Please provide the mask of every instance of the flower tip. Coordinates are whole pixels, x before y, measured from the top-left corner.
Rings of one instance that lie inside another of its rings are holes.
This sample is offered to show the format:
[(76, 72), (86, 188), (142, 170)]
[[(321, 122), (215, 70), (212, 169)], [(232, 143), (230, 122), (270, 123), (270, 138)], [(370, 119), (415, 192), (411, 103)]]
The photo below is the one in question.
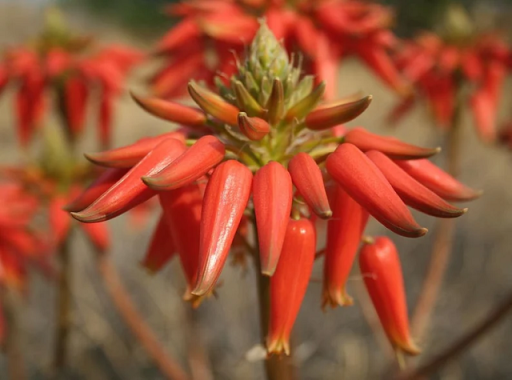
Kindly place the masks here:
[(106, 219), (106, 215), (88, 214), (84, 212), (70, 212), (70, 215), (75, 219), (81, 222), (88, 223), (92, 223), (105, 221)]
[(278, 338), (280, 339), (274, 339), (267, 343), (267, 351), (269, 355), (280, 355), (284, 353), (286, 356), (290, 355), (290, 349), (289, 342), (282, 338)]
[(147, 176), (141, 176), (141, 181), (148, 187), (154, 190), (172, 190), (173, 188), (168, 184), (163, 183), (159, 177)]
[(399, 349), (403, 351), (409, 355), (414, 356), (419, 355), (422, 351), (411, 338), (404, 344), (399, 344)]
[(89, 161), (94, 164), (103, 166), (102, 165), (102, 161), (101, 163), (100, 155), (96, 153), (84, 153), (84, 157)]
[(322, 219), (330, 219), (332, 216), (332, 210), (328, 209), (329, 210), (319, 210), (315, 213)]
[(263, 269), (262, 267), (261, 274), (265, 276), (272, 277), (275, 272), (275, 268), (272, 270), (267, 268)]
[(193, 289), (188, 292), (190, 295), (191, 299), (194, 298), (199, 297), (203, 297), (207, 295), (211, 292), (212, 285), (209, 281), (205, 281), (205, 279), (203, 278), (198, 278), (198, 279)]
[(422, 227), (424, 228), (418, 228), (420, 229), (416, 230), (416, 236), (414, 237), (421, 237), (427, 234), (428, 230), (429, 229)]
[(75, 205), (74, 206), (74, 202), (71, 202), (60, 208), (64, 211), (69, 212), (77, 212), (82, 210), (77, 209)]

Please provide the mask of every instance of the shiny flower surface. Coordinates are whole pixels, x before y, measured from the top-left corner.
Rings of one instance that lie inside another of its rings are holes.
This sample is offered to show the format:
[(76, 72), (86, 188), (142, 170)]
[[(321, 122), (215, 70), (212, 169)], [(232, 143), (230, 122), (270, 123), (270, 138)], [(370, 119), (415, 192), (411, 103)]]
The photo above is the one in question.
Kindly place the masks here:
[[(326, 271), (324, 302), (333, 306), (348, 303), (343, 288), (369, 214), (395, 233), (409, 237), (419, 237), (428, 232), (414, 220), (407, 205), (437, 217), (457, 217), (467, 211), (448, 204), (444, 199), (467, 200), (479, 195), (424, 159), (437, 153), (439, 149), (422, 148), (388, 137), (378, 136), (361, 128), (353, 128), (340, 137), (338, 125), (355, 118), (370, 105), (371, 95), (323, 104), (325, 83), (315, 85), (312, 76), (305, 76), (266, 26), (262, 25), (248, 50), (246, 60), (239, 63), (227, 86), (219, 83), (218, 93), (191, 81), (187, 89), (197, 108), (155, 98), (133, 96), (140, 105), (155, 116), (183, 124), (183, 130), (140, 140), (128, 146), (86, 155), (91, 161), (122, 177), (95, 199), (83, 193), (84, 203), (71, 214), (78, 220), (88, 223), (101, 222), (115, 217), (157, 195), (161, 201), (162, 215), (144, 263), (151, 269), (157, 269), (177, 253), (189, 283), (185, 298), (197, 304), (213, 291), (234, 242), (245, 241), (248, 246), (246, 219), (255, 227), (261, 274), (270, 276), (271, 330), (268, 336), (269, 352), (289, 352), (288, 337), (301, 304), (312, 267), (316, 242), (315, 226), (311, 221), (313, 215), (335, 222), (329, 228), (327, 259), (336, 264), (336, 269)], [(346, 262), (339, 259), (340, 253), (352, 258)], [(167, 253), (158, 246), (158, 241), (168, 247)], [(300, 260), (292, 255), (300, 248)], [(351, 239), (349, 246), (344, 246), (344, 239)], [(284, 302), (288, 288), (290, 298)], [(325, 188), (337, 190), (334, 195)]]

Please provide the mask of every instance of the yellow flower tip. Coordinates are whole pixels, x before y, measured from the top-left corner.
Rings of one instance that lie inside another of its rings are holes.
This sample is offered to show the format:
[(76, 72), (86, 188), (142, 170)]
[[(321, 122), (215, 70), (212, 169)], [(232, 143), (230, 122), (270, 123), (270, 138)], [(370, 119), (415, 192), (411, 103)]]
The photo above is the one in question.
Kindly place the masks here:
[(354, 302), (352, 297), (348, 295), (345, 289), (338, 289), (332, 292), (328, 288), (323, 291), (322, 297), (322, 308), (325, 313), (327, 307), (329, 306), (333, 309), (341, 306), (342, 307), (352, 306)]
[(267, 347), (267, 351), (269, 355), (280, 355), (284, 354), (288, 356), (290, 355), (290, 348), (289, 343), (286, 338), (285, 340), (283, 337), (279, 337), (281, 338), (268, 339)]
[(397, 342), (395, 343), (397, 348), (398, 349), (409, 355), (414, 356), (419, 355), (422, 351), (411, 338), (406, 342)]
[(70, 212), (70, 215), (75, 219), (81, 222), (88, 223), (92, 223), (105, 221), (107, 216), (103, 215), (93, 215), (86, 213), (82, 211), (83, 212)]
[(325, 219), (330, 219), (332, 216), (332, 210), (328, 209), (330, 210), (318, 210), (315, 212), (320, 218)]

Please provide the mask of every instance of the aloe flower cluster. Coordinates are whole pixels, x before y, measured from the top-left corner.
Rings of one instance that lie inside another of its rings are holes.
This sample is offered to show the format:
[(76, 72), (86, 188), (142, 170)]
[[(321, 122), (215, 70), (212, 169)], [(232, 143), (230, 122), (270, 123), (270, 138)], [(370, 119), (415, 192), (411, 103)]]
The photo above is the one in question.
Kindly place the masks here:
[(418, 88), (418, 93), (407, 98), (392, 111), (391, 118), (396, 121), (411, 109), (417, 99), (424, 98), (428, 104), (434, 118), (438, 126), (445, 129), (452, 126), (456, 108), (468, 104), (478, 133), (481, 139), (488, 142), (495, 140), (496, 136), (496, 119), (502, 91), (502, 87), (508, 70), (511, 52), (507, 45), (497, 35), (486, 35), (478, 37), (469, 37), (462, 40), (445, 39), (432, 33), (424, 33), (415, 40), (405, 44), (396, 57), (397, 65), (409, 81)]
[[(241, 245), (253, 252), (263, 276), (270, 276), (270, 309), (267, 347), (270, 353), (289, 352), (289, 337), (307, 287), (314, 262), (317, 232), (315, 218), (328, 219), (323, 298), (325, 304), (336, 306), (351, 303), (345, 291), (345, 284), (369, 215), (397, 234), (409, 237), (419, 237), (428, 232), (414, 220), (407, 205), (433, 216), (449, 218), (462, 215), (466, 210), (454, 206), (446, 201), (467, 201), (480, 194), (462, 184), (425, 159), (437, 153), (439, 149), (414, 146), (393, 138), (378, 136), (362, 128), (355, 128), (340, 137), (336, 126), (355, 118), (370, 105), (371, 96), (323, 104), (325, 83), (314, 85), (314, 77), (301, 74), (300, 60), (293, 60), (266, 26), (262, 24), (247, 52), (246, 59), (238, 64), (236, 73), (214, 92), (195, 82), (189, 82), (188, 91), (197, 108), (157, 98), (133, 96), (140, 105), (154, 115), (183, 125), (181, 130), (142, 139), (128, 146), (86, 155), (90, 161), (109, 168), (68, 209), (76, 219), (88, 223), (101, 222), (115, 217), (155, 196), (159, 198), (162, 214), (143, 264), (157, 271), (175, 254), (179, 257), (188, 285), (184, 298), (197, 305), (213, 292), (230, 250)], [(384, 292), (371, 292), (377, 308), (388, 303), (380, 297), (394, 297)], [(398, 347), (404, 344), (403, 329), (389, 336)], [(402, 305), (381, 317), (387, 320), (404, 311)], [(252, 248), (248, 226), (255, 226), (254, 244)], [(381, 270), (370, 264), (369, 270)], [(400, 270), (395, 264), (393, 273)]]
[(38, 210), (38, 202), (36, 198), (16, 183), (4, 180), (0, 184), (0, 285), (24, 292), (26, 287), (27, 266), (33, 265), (48, 269), (48, 260), (50, 246), (41, 233), (34, 229), (34, 218)]
[(344, 0), (319, 1), (315, 0), (296, 1), (268, 0), (253, 1), (249, 0), (193, 0), (171, 5), (167, 8), (168, 14), (183, 19), (162, 38), (156, 48), (155, 54), (166, 57), (166, 65), (151, 80), (152, 89), (156, 96), (171, 98), (183, 93), (189, 78), (202, 79), (211, 85), (219, 72), (225, 74), (224, 79), (234, 74), (237, 69), (236, 56), (243, 56), (244, 48), (252, 39), (258, 29), (258, 17), (265, 17), (269, 27), (279, 40), (283, 39), (289, 52), (300, 51), (304, 53), (304, 69), (316, 75), (317, 81), (326, 80), (326, 97), (332, 99), (336, 97), (338, 63), (346, 57), (354, 55), (361, 59), (389, 86), (400, 93), (407, 93), (408, 87), (400, 77), (388, 53), (398, 43), (389, 28), (393, 18), (392, 12), (384, 6), (366, 1)]
[(113, 109), (115, 101), (120, 95), (127, 72), (142, 59), (142, 54), (133, 49), (119, 45), (106, 46), (98, 50), (93, 48), (93, 41), (89, 38), (72, 34), (64, 23), (57, 11), (48, 12), (46, 27), (38, 37), (25, 45), (11, 48), (5, 51), (3, 60), (0, 64), (0, 91), (9, 85), (16, 87), (14, 110), (17, 118), (18, 139), (24, 147), (30, 142), (36, 130), (40, 126), (49, 103), (54, 102), (54, 106), (62, 117), (69, 137), (73, 140), (83, 131), (88, 103), (98, 103), (98, 136), (102, 146), (110, 146)]
[[(90, 177), (103, 172), (102, 170), (91, 171), (91, 167), (77, 162), (66, 148), (64, 138), (58, 134), (53, 134), (46, 132), (46, 138), (44, 142), (42, 154), (35, 160), (19, 166), (0, 166), (0, 179), (22, 190), (26, 197), (33, 202), (30, 209), (31, 215), (40, 221), (37, 231), (43, 231), (46, 238), (45, 249), (52, 252), (66, 242), (70, 235), (72, 228), (72, 220), (63, 208), (78, 196), (84, 190), (84, 184), (90, 181)], [(79, 228), (100, 253), (107, 250), (110, 244), (109, 231), (104, 223), (89, 225), (76, 223)], [(20, 241), (29, 246), (32, 239), (27, 233)], [(18, 225), (14, 217), (10, 222), (13, 226)], [(41, 221), (44, 221), (45, 228), (41, 229)], [(9, 231), (7, 218), (6, 220), (6, 231)]]

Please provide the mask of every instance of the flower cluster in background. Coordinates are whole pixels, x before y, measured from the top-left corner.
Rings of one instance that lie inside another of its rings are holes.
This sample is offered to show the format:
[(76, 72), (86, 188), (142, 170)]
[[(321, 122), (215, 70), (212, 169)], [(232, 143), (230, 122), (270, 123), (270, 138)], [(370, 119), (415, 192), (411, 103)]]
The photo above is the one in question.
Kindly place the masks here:
[(39, 126), (43, 125), (45, 113), (50, 106), (61, 115), (69, 138), (74, 141), (83, 130), (88, 104), (93, 102), (98, 108), (98, 136), (101, 146), (106, 147), (111, 145), (111, 131), (113, 108), (115, 99), (120, 96), (126, 76), (130, 69), (144, 57), (135, 49), (119, 45), (113, 45), (96, 48), (92, 38), (74, 35), (69, 29), (57, 11), (52, 10), (47, 13), (45, 28), (40, 35), (23, 46), (12, 47), (4, 52), (4, 57), (0, 65), (0, 90), (7, 86), (15, 86), (16, 90), (14, 110), (16, 115), (19, 141), (24, 147), (30, 142)]
[(407, 83), (402, 80), (389, 55), (390, 51), (396, 47), (397, 40), (389, 29), (392, 23), (393, 15), (390, 9), (378, 4), (358, 1), (258, 1), (202, 0), (196, 1), (185, 1), (168, 6), (167, 13), (181, 20), (160, 41), (156, 47), (154, 54), (165, 58), (165, 65), (151, 80), (151, 87), (155, 95), (166, 98), (172, 98), (183, 94), (189, 79), (204, 80), (211, 86), (219, 72), (226, 81), (236, 70), (236, 59), (243, 59), (245, 48), (254, 36), (258, 28), (258, 19), (263, 17), (278, 40), (282, 40), (290, 53), (301, 52), (295, 59), (304, 59), (304, 70), (315, 75), (317, 81), (326, 80), (326, 98), (336, 99), (337, 73), (339, 62), (350, 56), (357, 56), (390, 87), (400, 93), (408, 93)]

